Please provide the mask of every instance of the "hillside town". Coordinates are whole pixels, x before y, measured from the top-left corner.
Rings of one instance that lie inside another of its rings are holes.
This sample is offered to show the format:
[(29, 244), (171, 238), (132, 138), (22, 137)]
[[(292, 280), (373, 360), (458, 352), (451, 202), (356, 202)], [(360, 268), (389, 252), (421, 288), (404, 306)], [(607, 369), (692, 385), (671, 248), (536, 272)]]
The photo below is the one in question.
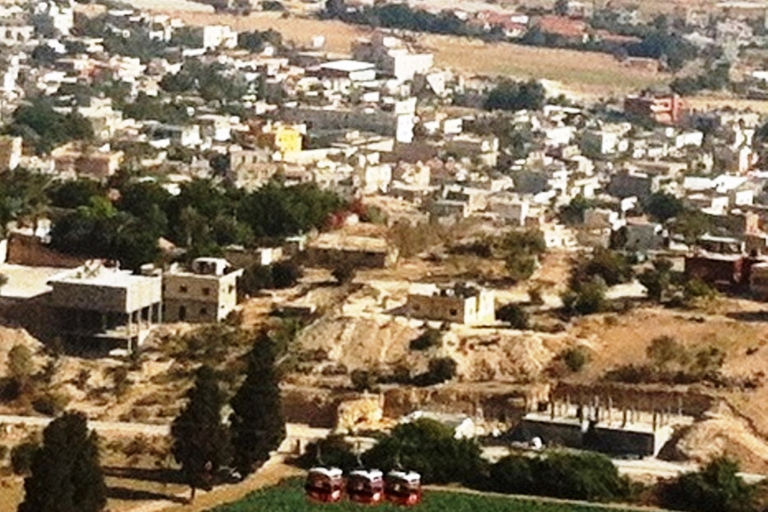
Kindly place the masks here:
[[(610, 501), (678, 510), (757, 512), (768, 504), (764, 475), (768, 470), (768, 188), (768, 122), (758, 106), (768, 97), (767, 7), (749, 2), (725, 2), (705, 11), (693, 7), (650, 18), (636, 9), (560, 0), (553, 6), (489, 5), (449, 8), (437, 2), (211, 3), (221, 24), (186, 23), (179, 17), (120, 2), (16, 1), (0, 3), (0, 467), (0, 512), (209, 510), (281, 481), (315, 501), (348, 500), (417, 505), (424, 484), (460, 484), (473, 492), (540, 496), (584, 502)], [(511, 74), (489, 75), (443, 66), (419, 33), (450, 34), (471, 45), (520, 45), (610, 54), (625, 69), (665, 78), (654, 85), (596, 99), (570, 93), (566, 84)], [(329, 47), (327, 34), (306, 34), (302, 43), (273, 29), (240, 31), (224, 22), (254, 11), (367, 27), (343, 54)], [(358, 478), (380, 490), (356, 499), (351, 482)], [(77, 470), (100, 483), (80, 492)], [(396, 496), (381, 470), (410, 490)], [(707, 105), (700, 97), (716, 93), (719, 101)]]

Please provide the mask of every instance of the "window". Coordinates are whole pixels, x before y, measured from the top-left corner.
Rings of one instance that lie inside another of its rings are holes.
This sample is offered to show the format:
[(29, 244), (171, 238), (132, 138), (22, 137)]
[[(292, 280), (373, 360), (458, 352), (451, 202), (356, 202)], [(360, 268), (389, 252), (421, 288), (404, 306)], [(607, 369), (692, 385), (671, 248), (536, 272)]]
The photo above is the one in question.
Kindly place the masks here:
[(210, 295), (210, 288), (206, 287), (202, 289), (202, 291), (203, 295), (208, 296)]
[(188, 291), (188, 290), (187, 286), (183, 285), (179, 288), (180, 293), (187, 293)]
[(413, 307), (413, 308), (415, 311), (419, 311), (421, 308), (419, 304), (415, 304)]
[(235, 287), (234, 285), (230, 285), (229, 288), (229, 292), (230, 294), (235, 292)]
[(457, 317), (458, 313), (457, 309), (451, 309), (450, 311), (450, 315), (455, 317), (456, 315)]
[(180, 306), (179, 309), (178, 313), (178, 317), (179, 321), (185, 321), (186, 319), (186, 307), (184, 306)]
[(207, 308), (204, 307), (200, 309), (200, 316), (206, 316), (208, 315), (208, 311)]

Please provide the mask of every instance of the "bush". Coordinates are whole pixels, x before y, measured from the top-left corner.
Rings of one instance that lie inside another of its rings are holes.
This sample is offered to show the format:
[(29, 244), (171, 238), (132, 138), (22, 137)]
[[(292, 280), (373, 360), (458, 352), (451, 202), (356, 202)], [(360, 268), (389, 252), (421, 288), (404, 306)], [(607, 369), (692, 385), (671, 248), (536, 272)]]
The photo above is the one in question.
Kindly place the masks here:
[(354, 389), (359, 392), (368, 391), (374, 391), (377, 387), (377, 380), (375, 375), (368, 371), (360, 369), (353, 371), (350, 375), (351, 382)]
[(439, 483), (464, 482), (481, 474), (484, 466), (479, 445), (474, 440), (464, 439), (456, 439), (451, 428), (429, 419), (420, 419), (410, 423), (402, 424), (394, 428), (390, 436), (385, 438), (363, 455), (363, 461), (369, 466), (380, 468), (385, 472), (398, 467), (406, 467), (421, 474), (425, 483)]
[(345, 261), (340, 261), (342, 262), (337, 263), (332, 270), (332, 276), (336, 279), (339, 284), (345, 284), (350, 282), (354, 280), (357, 271), (356, 267)]
[(358, 460), (356, 455), (353, 450), (353, 445), (345, 440), (344, 436), (338, 435), (330, 435), (329, 437), (317, 441), (308, 445), (304, 454), (297, 459), (297, 464), (304, 469), (309, 469), (314, 466), (321, 465), (335, 467), (339, 468), (346, 472), (356, 469), (358, 465)]
[(679, 362), (684, 364), (687, 359), (687, 354), (685, 349), (674, 337), (664, 335), (653, 339), (646, 350), (647, 357), (659, 368), (665, 368), (670, 364), (674, 362)]
[(456, 375), (457, 363), (449, 357), (431, 359), (429, 362), (427, 375), (429, 384), (438, 384), (452, 379)]
[(569, 348), (563, 353), (562, 358), (563, 361), (569, 370), (574, 373), (580, 372), (589, 361), (589, 356), (586, 350), (582, 347)]
[(411, 350), (422, 351), (427, 350), (431, 348), (440, 346), (442, 342), (442, 332), (437, 329), (429, 328), (416, 338), (411, 341), (409, 346)]
[(12, 448), (11, 453), (11, 467), (14, 473), (14, 474), (24, 476), (29, 474), (31, 469), (32, 460), (39, 447), (36, 443), (30, 442), (24, 442)]
[(529, 316), (527, 311), (519, 304), (511, 303), (501, 307), (496, 313), (497, 319), (508, 323), (512, 328), (524, 330), (529, 328)]
[(599, 277), (609, 286), (613, 286), (631, 280), (633, 273), (631, 265), (625, 256), (619, 253), (605, 249), (599, 248), (594, 251), (592, 258), (581, 264), (577, 265), (571, 280), (572, 285), (579, 283), (588, 281), (592, 278)]
[(580, 283), (565, 292), (561, 297), (566, 313), (573, 315), (585, 315), (597, 313), (605, 310), (606, 304), (605, 298), (606, 290), (605, 282), (599, 277), (594, 277), (589, 281), (584, 283)]
[(272, 266), (272, 281), (274, 287), (280, 289), (295, 286), (299, 279), (302, 277), (303, 273), (299, 266), (292, 262), (280, 262)]
[(37, 412), (49, 416), (57, 416), (65, 410), (70, 400), (70, 399), (67, 395), (60, 393), (48, 392), (39, 397), (35, 398), (32, 403), (32, 407)]
[(706, 283), (698, 279), (691, 279), (686, 282), (683, 287), (683, 297), (686, 304), (690, 304), (698, 299), (709, 299), (714, 298), (716, 292)]
[(717, 458), (700, 471), (683, 474), (670, 484), (661, 490), (661, 499), (663, 507), (700, 512), (748, 512), (756, 510), (754, 499), (754, 487), (747, 484), (738, 476), (738, 463), (726, 458)]
[(510, 456), (502, 459), (490, 469), (491, 487), (498, 492), (542, 495), (559, 498), (580, 500), (599, 501), (626, 499), (630, 493), (630, 486), (627, 480), (621, 477), (611, 460), (602, 455), (591, 453), (576, 454), (560, 452), (553, 452), (538, 458), (529, 458), (521, 456)]

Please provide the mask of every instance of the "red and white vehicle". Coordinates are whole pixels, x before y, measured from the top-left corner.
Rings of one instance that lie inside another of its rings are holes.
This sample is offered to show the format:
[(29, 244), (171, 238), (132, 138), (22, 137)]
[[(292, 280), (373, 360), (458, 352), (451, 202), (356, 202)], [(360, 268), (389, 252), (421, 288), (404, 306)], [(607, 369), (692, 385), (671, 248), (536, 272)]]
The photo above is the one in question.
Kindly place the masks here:
[(357, 503), (366, 504), (378, 504), (384, 499), (384, 486), (383, 473), (378, 470), (374, 469), (372, 470), (356, 470), (351, 472), (347, 479), (347, 494), (350, 500)]
[(332, 503), (339, 502), (342, 498), (344, 485), (342, 469), (336, 468), (314, 467), (310, 469), (308, 473), (305, 485), (305, 489), (307, 497), (314, 501), (326, 503)]
[(385, 496), (388, 502), (403, 506), (414, 506), (420, 503), (422, 498), (421, 478), (419, 473), (411, 471), (405, 471), (393, 470), (386, 475), (385, 482)]

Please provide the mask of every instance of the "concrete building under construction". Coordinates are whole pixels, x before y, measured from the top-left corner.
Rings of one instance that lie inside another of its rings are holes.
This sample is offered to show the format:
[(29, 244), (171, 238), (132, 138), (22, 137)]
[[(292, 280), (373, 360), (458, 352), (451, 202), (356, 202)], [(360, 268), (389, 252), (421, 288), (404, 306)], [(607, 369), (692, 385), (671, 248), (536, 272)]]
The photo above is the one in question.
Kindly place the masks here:
[(630, 455), (644, 457), (658, 455), (664, 445), (671, 439), (675, 426), (692, 423), (691, 417), (664, 411), (640, 411), (628, 408), (618, 409), (613, 407), (611, 403), (602, 406), (596, 401), (589, 405), (574, 405), (567, 402), (556, 402), (550, 403), (548, 412), (533, 412), (526, 415), (523, 419), (517, 433), (529, 440), (537, 437), (546, 445), (556, 445), (574, 448), (592, 450), (615, 455)]

